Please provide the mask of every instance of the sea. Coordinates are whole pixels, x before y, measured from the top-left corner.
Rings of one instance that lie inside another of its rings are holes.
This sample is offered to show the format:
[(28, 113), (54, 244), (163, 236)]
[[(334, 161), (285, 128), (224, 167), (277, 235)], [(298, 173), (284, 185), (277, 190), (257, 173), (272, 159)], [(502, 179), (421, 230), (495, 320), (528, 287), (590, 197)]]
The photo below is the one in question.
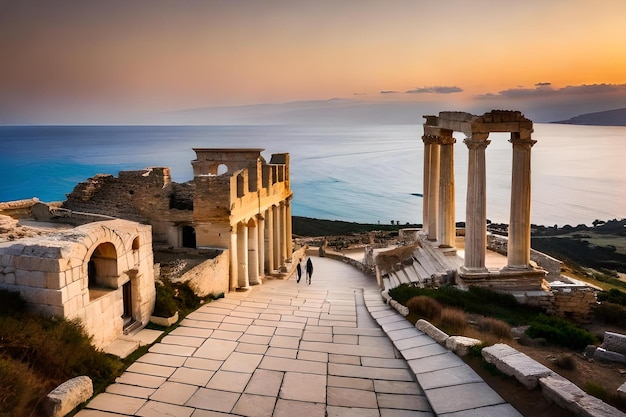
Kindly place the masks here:
[[(355, 125), (155, 126), (0, 126), (0, 202), (36, 197), (45, 202), (62, 201), (75, 185), (99, 173), (118, 175), (120, 170), (135, 170), (153, 166), (170, 166), (173, 181), (184, 182), (193, 179), (191, 161), (195, 158), (194, 147), (213, 148), (261, 148), (268, 163), (272, 153), (289, 152), (291, 164), (291, 186), (294, 194), (292, 212), (296, 216), (366, 223), (413, 224), (422, 222), (423, 164), (422, 124), (406, 125)], [(549, 226), (590, 224), (595, 220), (606, 220), (626, 218), (626, 157), (626, 127), (584, 126), (552, 124), (535, 124), (533, 138), (536, 142), (532, 149), (532, 180), (531, 223)], [(491, 142), (486, 151), (487, 167), (487, 217), (491, 222), (505, 223), (509, 222), (512, 148), (507, 134), (490, 134)], [(467, 176), (467, 151), (462, 134), (456, 134), (455, 155), (456, 219), (464, 222)]]

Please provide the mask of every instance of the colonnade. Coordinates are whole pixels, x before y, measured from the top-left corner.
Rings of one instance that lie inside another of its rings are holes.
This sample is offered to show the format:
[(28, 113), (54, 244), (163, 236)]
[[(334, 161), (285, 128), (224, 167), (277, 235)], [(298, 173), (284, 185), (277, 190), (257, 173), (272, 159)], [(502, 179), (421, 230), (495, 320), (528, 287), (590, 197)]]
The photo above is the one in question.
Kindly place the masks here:
[(271, 206), (251, 217), (240, 221), (231, 227), (230, 260), (230, 275), (231, 279), (230, 290), (248, 288), (252, 285), (261, 284), (261, 279), (266, 275), (285, 270), (290, 255), (293, 251), (292, 240), (292, 220), (290, 199)]
[(509, 272), (533, 269), (530, 263), (530, 236), (531, 166), (530, 151), (536, 141), (531, 140), (532, 122), (516, 111), (493, 111), (480, 116), (459, 112), (442, 112), (437, 116), (425, 116), (423, 141), (424, 145), (424, 182), (423, 227), (429, 241), (440, 248), (453, 248), (455, 240), (454, 140), (453, 131), (461, 131), (467, 136), (464, 142), (468, 149), (468, 179), (466, 201), (465, 234), (465, 258), (460, 273), (466, 275), (489, 273), (485, 264), (486, 246), (486, 167), (485, 150), (490, 143), (489, 132), (510, 132), (513, 156), (511, 180), (511, 191), (507, 265), (504, 269)]

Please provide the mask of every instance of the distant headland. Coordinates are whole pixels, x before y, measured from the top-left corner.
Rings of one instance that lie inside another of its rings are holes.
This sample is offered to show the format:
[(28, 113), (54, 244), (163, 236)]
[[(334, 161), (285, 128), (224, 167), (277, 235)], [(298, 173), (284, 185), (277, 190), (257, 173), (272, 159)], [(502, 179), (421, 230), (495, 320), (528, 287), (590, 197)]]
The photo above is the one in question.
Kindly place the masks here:
[(611, 110), (584, 114), (576, 116), (566, 120), (551, 122), (558, 124), (589, 125), (606, 126), (626, 126), (626, 108), (622, 108)]

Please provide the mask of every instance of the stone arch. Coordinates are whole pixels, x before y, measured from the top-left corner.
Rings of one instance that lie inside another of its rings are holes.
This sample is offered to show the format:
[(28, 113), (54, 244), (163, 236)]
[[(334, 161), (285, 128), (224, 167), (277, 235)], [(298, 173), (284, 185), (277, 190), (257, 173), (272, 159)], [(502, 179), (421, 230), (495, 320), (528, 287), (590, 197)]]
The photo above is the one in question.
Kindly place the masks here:
[(118, 257), (116, 248), (111, 242), (104, 242), (96, 246), (87, 263), (88, 281), (88, 285), (89, 289), (102, 288), (117, 288), (113, 286), (111, 278), (118, 276)]
[(134, 252), (134, 250), (138, 250), (140, 246), (140, 240), (138, 236), (134, 238), (132, 242), (131, 248)]
[(222, 175), (228, 173), (229, 171), (230, 170), (228, 165), (224, 163), (218, 163), (216, 169), (216, 175)]

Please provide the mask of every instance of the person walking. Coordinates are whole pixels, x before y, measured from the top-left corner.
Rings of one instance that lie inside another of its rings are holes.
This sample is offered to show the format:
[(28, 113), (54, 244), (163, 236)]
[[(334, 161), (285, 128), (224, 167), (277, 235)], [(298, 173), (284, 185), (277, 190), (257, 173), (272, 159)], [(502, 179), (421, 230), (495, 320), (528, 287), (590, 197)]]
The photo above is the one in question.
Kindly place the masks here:
[(297, 273), (297, 281), (295, 282), (299, 283), (301, 278), (302, 273), (302, 269), (300, 261), (298, 261), (296, 269)]
[(313, 272), (313, 266), (310, 256), (307, 260), (306, 265), (306, 276), (308, 284), (309, 285), (311, 285), (311, 279)]

